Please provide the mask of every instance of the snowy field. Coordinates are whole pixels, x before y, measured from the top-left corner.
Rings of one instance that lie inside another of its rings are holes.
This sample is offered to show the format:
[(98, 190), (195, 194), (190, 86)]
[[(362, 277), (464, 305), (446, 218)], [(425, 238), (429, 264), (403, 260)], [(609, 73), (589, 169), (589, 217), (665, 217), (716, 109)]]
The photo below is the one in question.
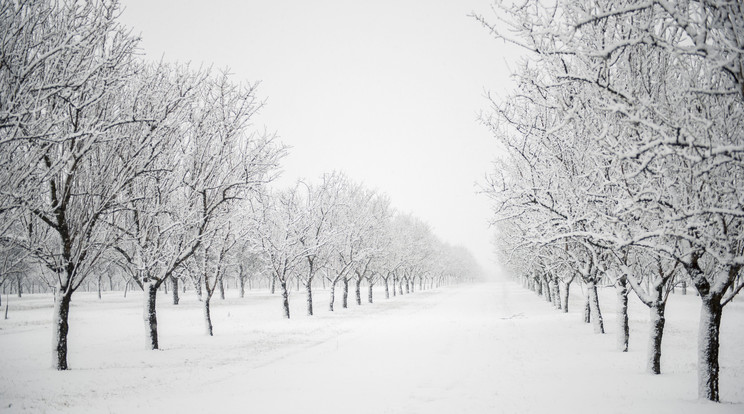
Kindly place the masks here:
[(158, 299), (161, 351), (145, 351), (141, 293), (131, 292), (126, 300), (119, 291), (105, 295), (101, 301), (92, 292), (73, 296), (69, 350), (70, 371), (58, 373), (51, 368), (51, 298), (38, 295), (10, 299), (9, 319), (0, 321), (0, 412), (146, 413), (239, 412), (266, 413), (661, 413), (744, 413), (744, 301), (739, 297), (723, 313), (721, 358), (721, 404), (696, 400), (696, 350), (698, 297), (675, 295), (669, 301), (660, 376), (645, 374), (647, 312), (637, 300), (630, 300), (631, 349), (626, 355), (615, 350), (614, 290), (601, 293), (607, 335), (597, 335), (581, 320), (581, 291), (576, 286), (570, 314), (560, 313), (539, 297), (511, 282), (448, 287), (384, 300), (378, 291), (378, 303), (358, 305), (328, 313), (326, 292), (316, 292), (316, 317), (305, 317), (303, 295), (292, 293), (293, 320), (281, 320), (280, 297), (254, 292), (240, 300), (232, 290), (226, 300), (213, 299), (214, 338), (205, 336), (199, 303), (189, 294), (175, 307), (165, 294)]

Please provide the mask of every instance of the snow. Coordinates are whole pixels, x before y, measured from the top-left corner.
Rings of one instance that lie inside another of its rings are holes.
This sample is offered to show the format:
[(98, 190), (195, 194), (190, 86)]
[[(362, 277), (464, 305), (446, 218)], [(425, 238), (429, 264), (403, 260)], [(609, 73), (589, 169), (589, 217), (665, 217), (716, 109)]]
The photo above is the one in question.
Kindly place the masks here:
[(600, 299), (608, 333), (598, 336), (582, 319), (584, 294), (577, 287), (572, 293), (571, 312), (564, 314), (542, 299), (511, 281), (442, 288), (386, 299), (376, 290), (376, 303), (327, 311), (327, 291), (314, 291), (316, 316), (306, 317), (304, 294), (291, 292), (292, 320), (282, 320), (280, 296), (254, 291), (241, 300), (233, 289), (224, 301), (215, 298), (212, 303), (215, 337), (205, 336), (201, 306), (190, 292), (177, 307), (171, 304), (169, 295), (158, 294), (159, 352), (143, 348), (142, 292), (108, 293), (99, 301), (94, 293), (77, 293), (72, 300), (69, 346), (70, 371), (58, 372), (50, 369), (51, 296), (27, 295), (21, 299), (10, 297), (9, 319), (0, 321), (0, 412), (148, 413), (178, 412), (337, 413), (580, 413), (584, 412), (623, 413), (744, 413), (744, 301), (737, 299), (725, 308), (721, 330), (721, 405), (696, 399), (696, 344), (699, 297), (672, 295), (667, 306), (661, 375), (655, 376), (645, 373), (649, 311), (631, 293), (629, 303), (631, 335), (628, 354), (615, 350), (615, 296), (613, 288), (601, 289)]

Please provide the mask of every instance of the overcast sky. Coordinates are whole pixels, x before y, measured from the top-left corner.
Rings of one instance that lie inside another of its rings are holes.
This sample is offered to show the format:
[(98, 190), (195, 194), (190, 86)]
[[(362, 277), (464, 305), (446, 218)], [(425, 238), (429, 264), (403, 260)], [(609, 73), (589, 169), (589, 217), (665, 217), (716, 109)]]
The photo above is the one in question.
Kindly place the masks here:
[(443, 241), (468, 246), (484, 267), (493, 272), (492, 231), (488, 228), (489, 204), (484, 195), (476, 195), (476, 182), (481, 182), (498, 150), (495, 139), (477, 120), (480, 111), (489, 109), (485, 95), (488, 91), (503, 96), (510, 87), (509, 65), (515, 58), (468, 14), (490, 12), (490, 0), (379, 0), (375, 1), (247, 0), (173, 1), (157, 0), (122, 0), (122, 21), (143, 37), (141, 45), (146, 56), (229, 68), (238, 80), (261, 81), (259, 95), (268, 101), (254, 125), (278, 133), (284, 143), (293, 147), (284, 162), (283, 182), (290, 183), (299, 177), (313, 179), (333, 170), (343, 171), (355, 180), (389, 194), (396, 209), (412, 213), (429, 223)]

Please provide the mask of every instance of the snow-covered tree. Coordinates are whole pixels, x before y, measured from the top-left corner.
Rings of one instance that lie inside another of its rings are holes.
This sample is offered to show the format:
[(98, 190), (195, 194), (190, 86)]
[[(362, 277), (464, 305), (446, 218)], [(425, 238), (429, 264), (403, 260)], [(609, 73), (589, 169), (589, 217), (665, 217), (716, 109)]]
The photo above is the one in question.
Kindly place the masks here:
[[(123, 133), (124, 126), (134, 120), (121, 111), (119, 94), (136, 69), (133, 53), (136, 42), (115, 19), (118, 8), (116, 2), (66, 2), (29, 1), (25, 2), (4, 2), (0, 8), (2, 15), (3, 64), (0, 69), (3, 97), (0, 112), (0, 138), (4, 168), (1, 173), (3, 214), (15, 212), (30, 215), (31, 236), (17, 241), (56, 274), (57, 282), (54, 316), (53, 366), (61, 371), (67, 369), (67, 348), (68, 318), (72, 294), (83, 284), (103, 254), (115, 242), (105, 224), (105, 218), (118, 204), (123, 190), (152, 160), (153, 154), (146, 141), (139, 141)], [(137, 146), (140, 151), (129, 151)]]

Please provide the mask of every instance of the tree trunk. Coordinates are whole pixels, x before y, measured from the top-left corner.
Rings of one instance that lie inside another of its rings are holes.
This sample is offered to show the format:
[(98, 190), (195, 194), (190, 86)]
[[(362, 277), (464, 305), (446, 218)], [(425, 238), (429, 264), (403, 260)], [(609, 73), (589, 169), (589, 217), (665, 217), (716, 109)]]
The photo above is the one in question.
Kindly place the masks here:
[(665, 309), (666, 303), (662, 302), (656, 302), (649, 308), (650, 312), (650, 317), (648, 359), (648, 363), (647, 368), (650, 373), (655, 374), (660, 374), (661, 347), (665, 321)]
[(289, 293), (287, 288), (287, 284), (286, 280), (284, 281), (280, 281), (280, 283), (282, 290), (283, 305), (284, 315), (286, 319), (290, 319), (289, 298)]
[(180, 300), (179, 295), (179, 279), (173, 276), (171, 276), (172, 286), (172, 301), (173, 305), (178, 305)]
[(21, 276), (17, 276), (16, 281), (17, 279), (17, 295), (20, 299), (22, 296), (22, 278)]
[(98, 275), (97, 280), (97, 291), (98, 299), (101, 300), (102, 298), (102, 275)]
[(308, 317), (313, 315), (313, 311), (312, 290), (312, 280), (308, 280), (306, 284), (307, 296), (307, 313)]
[(682, 286), (682, 295), (686, 295), (687, 293), (687, 284), (686, 280), (684, 280), (681, 282)]
[(594, 316), (593, 318), (594, 332), (598, 334), (604, 334), (603, 320), (600, 308), (596, 283), (592, 281), (588, 286), (588, 291), (590, 299), (590, 304), (591, 312)]
[(698, 352), (698, 397), (719, 403), (719, 338), (722, 310), (721, 299), (719, 295), (711, 294), (701, 295), (702, 302), (699, 327)]
[(218, 286), (219, 284), (220, 298), (222, 300), (226, 299), (225, 298), (225, 293), (224, 280), (224, 276), (217, 276), (219, 277)]
[(587, 290), (585, 297), (584, 319), (584, 322), (588, 324), (589, 323), (591, 323), (591, 315), (590, 296), (590, 292)]
[(543, 295), (542, 288), (542, 282), (540, 278), (539, 278), (535, 281), (534, 285), (535, 287), (535, 291), (538, 296), (542, 296)]
[(553, 304), (556, 309), (561, 309), (560, 292), (559, 284), (558, 281), (557, 277), (552, 279), (551, 280), (551, 288), (552, 292)]
[(390, 298), (390, 294), (389, 289), (388, 279), (386, 278), (387, 279), (382, 279), (384, 280), (385, 294), (385, 298), (388, 299)]
[(407, 278), (404, 279), (405, 289), (406, 287), (405, 293), (407, 294), (411, 293), (410, 290), (410, 280)]
[(357, 305), (361, 305), (361, 278), (358, 278), (356, 281), (355, 291), (356, 295), (356, 299)]
[(401, 279), (400, 278), (398, 287), (399, 289), (399, 293), (402, 297), (403, 293), (403, 279)]
[(547, 277), (543, 277), (543, 290), (545, 294), (544, 297), (546, 302), (548, 302), (552, 303), (552, 295), (550, 281)]
[(238, 279), (239, 279), (239, 296), (240, 298), (244, 298), (245, 294), (245, 281), (246, 277), (241, 275)]
[(213, 336), (213, 327), (211, 319), (210, 305), (211, 297), (210, 295), (205, 295), (203, 302), (203, 309), (204, 313), (205, 323), (206, 332), (208, 336)]
[(628, 352), (629, 342), (628, 303), (628, 291), (627, 280), (624, 276), (617, 280), (616, 290), (618, 302), (617, 323), (618, 321), (617, 344), (617, 349), (623, 352)]
[(108, 277), (109, 281), (110, 291), (113, 292), (114, 290), (114, 288), (113, 275), (109, 273)]
[(150, 282), (146, 282), (143, 287), (144, 293), (144, 312), (143, 314), (146, 331), (147, 332), (146, 343), (146, 348), (153, 350), (159, 349), (158, 340), (156, 309), (157, 285)]
[(270, 294), (275, 294), (276, 276), (272, 276), (272, 277), (270, 281)]
[(373, 284), (370, 283), (368, 289), (368, 303), (373, 303)]
[(343, 286), (342, 307), (347, 309), (348, 305), (348, 279), (344, 278), (343, 277), (342, 283), (343, 281)]
[(65, 370), (69, 369), (67, 362), (67, 337), (69, 329), (68, 319), (72, 292), (57, 288), (55, 294), (54, 313), (53, 336), (53, 367), (57, 370)]
[(332, 281), (331, 283), (330, 290), (330, 294), (329, 309), (332, 313), (334, 311), (335, 293), (336, 281)]
[(392, 286), (393, 287), (392, 291), (393, 295), (393, 297), (397, 296), (397, 279), (394, 275), (393, 277)]
[(202, 280), (200, 276), (199, 278), (194, 281), (194, 286), (197, 296), (198, 300), (201, 301), (203, 300), (202, 295), (202, 289), (201, 282)]
[(564, 291), (562, 308), (564, 313), (568, 313), (569, 308), (569, 304), (570, 286), (573, 280), (569, 280), (569, 281), (565, 283), (565, 287)]

